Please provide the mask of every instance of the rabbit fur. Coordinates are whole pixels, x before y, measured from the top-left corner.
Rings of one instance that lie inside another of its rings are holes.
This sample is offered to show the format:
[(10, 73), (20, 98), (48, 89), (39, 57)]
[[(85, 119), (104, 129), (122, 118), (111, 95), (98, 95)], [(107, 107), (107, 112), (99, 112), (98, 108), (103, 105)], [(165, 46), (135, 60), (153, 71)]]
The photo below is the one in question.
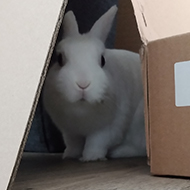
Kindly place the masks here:
[(67, 12), (63, 21), (64, 37), (56, 47), (57, 59), (50, 68), (44, 85), (43, 98), (44, 105), (52, 120), (62, 133), (66, 148), (62, 158), (74, 158), (86, 161), (105, 160), (107, 156), (114, 158), (123, 157), (142, 156), (146, 155), (144, 127), (143, 102), (143, 92), (141, 76), (141, 67), (139, 55), (126, 50), (106, 49), (104, 44), (110, 30), (114, 18), (117, 11), (117, 7), (113, 6), (101, 17), (97, 20), (88, 33), (80, 34), (78, 30), (78, 26), (74, 15), (72, 11)]

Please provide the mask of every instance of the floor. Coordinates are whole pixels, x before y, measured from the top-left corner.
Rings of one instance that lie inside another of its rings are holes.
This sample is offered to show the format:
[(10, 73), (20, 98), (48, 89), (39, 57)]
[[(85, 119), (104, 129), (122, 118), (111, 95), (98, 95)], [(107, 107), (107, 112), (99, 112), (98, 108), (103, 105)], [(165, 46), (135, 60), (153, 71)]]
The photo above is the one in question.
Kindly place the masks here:
[(48, 154), (50, 155), (42, 154), (33, 154), (24, 154), (15, 182), (12, 187), (12, 190), (190, 190), (190, 180), (186, 178), (187, 179), (175, 178), (168, 178), (151, 176), (149, 172), (149, 168), (146, 163), (146, 158), (136, 158), (113, 160), (99, 162), (89, 163), (83, 163), (76, 161), (61, 161), (61, 155), (57, 154), (58, 155)]

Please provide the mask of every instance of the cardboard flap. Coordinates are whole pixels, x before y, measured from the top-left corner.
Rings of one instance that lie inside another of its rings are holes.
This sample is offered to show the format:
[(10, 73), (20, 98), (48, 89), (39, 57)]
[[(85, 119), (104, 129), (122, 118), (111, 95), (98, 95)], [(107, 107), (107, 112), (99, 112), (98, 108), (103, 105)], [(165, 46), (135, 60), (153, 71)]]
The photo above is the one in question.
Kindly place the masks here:
[(58, 19), (63, 2), (63, 0), (58, 0), (54, 1), (50, 0), (37, 0), (27, 1), (19, 0), (11, 1), (1, 0), (0, 3), (0, 77), (0, 125), (0, 180), (0, 190), (6, 190), (10, 179), (24, 134), (33, 103), (39, 83), (44, 65)]
[(158, 0), (160, 1), (152, 0), (132, 0), (139, 30), (143, 43), (146, 44), (151, 41), (154, 41), (160, 39), (177, 35), (184, 34), (190, 32), (190, 17), (189, 4), (189, 0), (178, 1), (170, 0)]

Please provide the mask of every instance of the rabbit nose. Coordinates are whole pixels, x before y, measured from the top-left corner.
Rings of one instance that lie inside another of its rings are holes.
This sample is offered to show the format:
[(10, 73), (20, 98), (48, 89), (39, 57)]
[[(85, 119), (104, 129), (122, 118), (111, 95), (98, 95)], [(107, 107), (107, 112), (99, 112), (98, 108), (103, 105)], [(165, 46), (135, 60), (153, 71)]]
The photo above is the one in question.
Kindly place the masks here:
[(90, 85), (90, 83), (85, 84), (87, 83), (83, 84), (81, 84), (77, 83), (77, 85), (79, 88), (84, 90), (85, 89), (89, 87)]

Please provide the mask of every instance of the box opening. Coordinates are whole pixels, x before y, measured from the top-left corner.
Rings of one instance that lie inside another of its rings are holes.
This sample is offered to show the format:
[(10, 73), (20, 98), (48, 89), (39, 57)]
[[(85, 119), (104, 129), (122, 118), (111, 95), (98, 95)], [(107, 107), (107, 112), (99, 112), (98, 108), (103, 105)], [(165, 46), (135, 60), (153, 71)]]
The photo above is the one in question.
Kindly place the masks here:
[[(124, 41), (120, 40), (122, 39), (120, 35), (117, 31), (116, 34), (116, 43), (115, 47), (117, 48), (130, 50), (131, 51), (138, 52), (141, 44), (141, 40), (139, 35), (138, 30), (133, 12), (132, 4), (130, 3), (129, 2), (129, 6), (126, 6), (130, 12), (128, 20), (129, 21), (125, 23), (128, 25), (130, 25), (133, 27), (129, 30), (130, 36), (124, 38), (130, 43), (123, 43), (123, 46), (122, 43)], [(119, 9), (119, 11), (117, 21), (122, 21), (121, 15), (121, 11), (123, 11)], [(118, 29), (115, 30), (120, 32), (119, 33), (122, 31), (118, 28), (121, 27), (122, 26), (118, 24), (116, 28)], [(46, 67), (44, 72), (43, 77), (45, 77), (47, 67)], [(22, 148), (22, 150), (25, 143), (26, 139), (24, 139), (23, 143)], [(25, 136), (27, 136), (29, 131), (29, 129), (28, 129)], [(131, 41), (131, 39), (132, 35), (133, 37)], [(40, 88), (39, 93), (41, 89), (41, 85)], [(33, 116), (34, 112), (33, 114), (32, 112), (32, 118)], [(126, 35), (124, 32), (123, 35)], [(125, 15), (124, 15), (122, 16), (127, 16)], [(32, 120), (29, 121), (32, 122)], [(121, 8), (122, 10), (122, 5)], [(127, 46), (124, 45), (126, 44)], [(44, 78), (43, 79), (44, 81)]]

